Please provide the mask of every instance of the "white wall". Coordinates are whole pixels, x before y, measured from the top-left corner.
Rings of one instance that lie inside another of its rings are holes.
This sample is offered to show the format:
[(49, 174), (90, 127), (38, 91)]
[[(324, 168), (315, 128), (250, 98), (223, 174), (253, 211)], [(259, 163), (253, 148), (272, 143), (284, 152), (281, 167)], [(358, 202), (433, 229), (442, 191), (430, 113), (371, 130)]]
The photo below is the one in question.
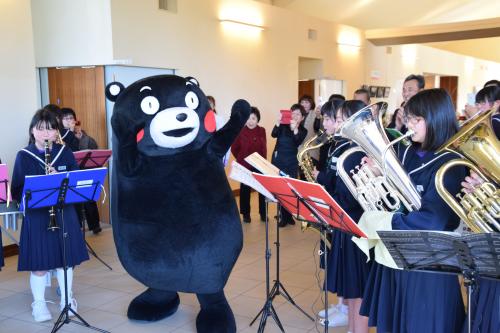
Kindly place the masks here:
[(31, 0), (32, 9), (34, 41), (37, 67), (75, 66), (113, 64), (112, 47), (110, 0), (86, 0), (82, 1), (64, 0)]
[[(37, 90), (30, 5), (30, 0), (8, 0), (0, 2), (0, 39), (1, 43), (0, 62), (0, 99), (1, 103), (0, 114), (1, 118), (0, 125), (0, 157), (3, 163), (7, 163), (11, 174), (17, 151), (27, 145), (29, 123), (37, 107)], [(12, 243), (6, 240), (4, 235), (4, 245)]]
[[(391, 87), (391, 93), (388, 100), (391, 113), (402, 101), (401, 93), (404, 79), (410, 74), (422, 74), (426, 73), (440, 75), (458, 76), (457, 111), (461, 111), (467, 102), (467, 94), (475, 92), (482, 87), (487, 80), (500, 78), (500, 64), (489, 61), (477, 59), (422, 45), (410, 45), (392, 46), (392, 54), (387, 54), (386, 47), (377, 47), (368, 42), (366, 43), (367, 51), (366, 80), (368, 84)], [(370, 73), (375, 70), (380, 73), (380, 78), (375, 80), (370, 77)]]

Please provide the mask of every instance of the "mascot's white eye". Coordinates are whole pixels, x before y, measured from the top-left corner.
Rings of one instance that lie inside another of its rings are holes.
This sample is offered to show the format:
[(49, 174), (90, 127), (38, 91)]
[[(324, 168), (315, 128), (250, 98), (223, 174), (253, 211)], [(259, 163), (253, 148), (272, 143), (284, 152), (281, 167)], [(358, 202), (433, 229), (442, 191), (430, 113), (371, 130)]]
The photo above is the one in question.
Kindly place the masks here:
[(197, 108), (199, 104), (199, 100), (197, 96), (194, 92), (191, 91), (187, 93), (185, 97), (185, 102), (187, 107), (194, 110), (195, 109)]
[(160, 106), (157, 98), (153, 96), (146, 96), (141, 102), (141, 108), (143, 112), (149, 115), (153, 115), (154, 114), (158, 111)]

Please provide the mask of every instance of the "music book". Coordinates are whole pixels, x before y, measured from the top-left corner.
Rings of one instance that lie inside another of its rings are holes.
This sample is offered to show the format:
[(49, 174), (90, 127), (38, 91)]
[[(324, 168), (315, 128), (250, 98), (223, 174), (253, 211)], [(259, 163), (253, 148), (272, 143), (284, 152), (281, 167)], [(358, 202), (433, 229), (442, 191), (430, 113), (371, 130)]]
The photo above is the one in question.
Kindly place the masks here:
[(258, 153), (256, 152), (243, 159), (249, 164), (260, 172), (265, 175), (284, 175), (282, 171), (268, 161), (262, 156)]
[[(299, 180), (293, 178), (253, 173), (254, 178), (261, 183), (279, 201), (282, 206), (299, 220), (315, 223), (326, 223), (330, 226), (358, 237), (367, 238), (364, 233), (344, 210), (330, 195), (322, 186), (316, 183), (312, 183)], [(307, 203), (302, 202), (301, 199)]]
[(455, 232), (409, 230), (401, 231), (377, 231), (380, 237), (399, 268), (406, 269), (419, 269), (429, 271), (441, 271), (459, 273), (472, 268), (480, 275), (497, 279), (500, 275), (500, 233), (479, 233), (462, 235)]
[(85, 150), (77, 151), (73, 153), (76, 161), (81, 169), (85, 169), (96, 168), (102, 167), (109, 159), (111, 157), (112, 151), (108, 149), (97, 149), (95, 150)]
[(242, 165), (235, 161), (231, 162), (231, 169), (229, 177), (234, 180), (244, 184), (254, 189), (260, 193), (273, 202), (277, 202), (276, 198), (264, 187), (257, 181), (253, 175), (253, 173)]
[(9, 201), (10, 201), (10, 196), (8, 182), (8, 172), (7, 165), (5, 164), (0, 164), (0, 203), (5, 203)]

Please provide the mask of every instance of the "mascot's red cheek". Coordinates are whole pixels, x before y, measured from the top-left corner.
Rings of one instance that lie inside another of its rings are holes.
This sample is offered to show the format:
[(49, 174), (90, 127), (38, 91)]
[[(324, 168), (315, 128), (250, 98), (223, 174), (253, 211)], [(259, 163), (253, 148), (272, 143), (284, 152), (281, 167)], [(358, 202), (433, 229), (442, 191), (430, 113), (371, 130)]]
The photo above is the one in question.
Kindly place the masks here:
[(206, 114), (204, 121), (204, 126), (207, 132), (214, 132), (216, 129), (215, 112), (214, 114), (213, 110), (209, 110)]
[(144, 129), (142, 129), (137, 133), (136, 140), (138, 142), (139, 142), (143, 139), (144, 133)]

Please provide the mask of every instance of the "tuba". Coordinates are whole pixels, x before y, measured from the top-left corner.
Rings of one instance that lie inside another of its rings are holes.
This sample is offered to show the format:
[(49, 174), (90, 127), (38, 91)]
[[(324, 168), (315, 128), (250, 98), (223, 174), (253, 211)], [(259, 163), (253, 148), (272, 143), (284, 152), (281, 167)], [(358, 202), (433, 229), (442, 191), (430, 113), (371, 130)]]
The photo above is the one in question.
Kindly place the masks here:
[[(387, 103), (379, 102), (363, 108), (346, 120), (338, 130), (340, 135), (356, 143), (358, 147), (349, 149), (340, 156), (337, 162), (337, 169), (340, 176), (352, 194), (357, 200), (365, 211), (373, 210), (386, 211), (397, 211), (404, 207), (410, 212), (421, 207), (421, 197), (406, 172), (403, 168), (392, 147), (396, 143), (406, 139), (414, 133), (410, 131), (390, 143), (382, 124), (382, 117), (387, 107)], [(343, 165), (346, 158), (358, 151), (364, 152), (369, 157), (373, 159), (381, 175), (377, 177), (366, 164), (357, 165), (356, 170), (350, 170), (352, 177), (348, 175)]]
[[(49, 148), (49, 144), (48, 140), (45, 140), (44, 145), (45, 169), (45, 173), (46, 175), (50, 174), (51, 162), (51, 157)], [(52, 205), (49, 210), (49, 221), (48, 230), (53, 231), (54, 231), (59, 228), (56, 221), (55, 209)]]
[[(499, 158), (500, 144), (492, 128), (491, 117), (496, 113), (496, 107), (480, 114), (466, 122), (456, 134), (438, 150), (438, 152), (446, 150), (457, 152), (466, 158), (454, 159), (441, 166), (436, 175), (435, 182), (438, 193), (473, 232), (500, 232), (500, 191), (498, 187), (500, 180), (500, 162)], [(457, 194), (457, 201), (445, 188), (443, 184), (445, 174), (449, 168), (462, 164), (469, 168), (479, 175), (483, 182), (471, 193)]]

